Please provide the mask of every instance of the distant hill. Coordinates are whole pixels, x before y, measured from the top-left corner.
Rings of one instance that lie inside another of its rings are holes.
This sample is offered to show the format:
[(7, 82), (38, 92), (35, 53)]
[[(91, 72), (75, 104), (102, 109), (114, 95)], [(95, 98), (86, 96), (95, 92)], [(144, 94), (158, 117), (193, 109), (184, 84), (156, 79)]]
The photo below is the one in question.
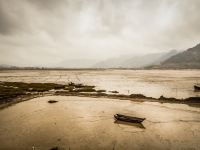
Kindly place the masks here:
[(9, 69), (16, 68), (16, 66), (9, 65), (5, 64), (0, 64), (0, 69)]
[(100, 60), (90, 59), (67, 59), (69, 60), (65, 60), (59, 63), (52, 67), (56, 67), (71, 68), (92, 68), (92, 66), (93, 66)]
[[(199, 44), (194, 47), (188, 49), (184, 51), (179, 53), (175, 50), (172, 50), (168, 52), (158, 53), (154, 53), (142, 55), (135, 55), (121, 56), (116, 58), (112, 58), (102, 61), (97, 60), (93, 59), (73, 59), (65, 60), (61, 62), (50, 67), (48, 68), (134, 68), (138, 69), (142, 68), (149, 69), (200, 69), (200, 44)], [(22, 68), (24, 67), (19, 67), (8, 65), (2, 64), (1, 66), (0, 64), (0, 69), (15, 69)], [(31, 70), (33, 68), (39, 68), (37, 67), (31, 67)], [(27, 68), (29, 69), (30, 67), (25, 67), (25, 69)]]
[(196, 45), (195, 47), (187, 49), (186, 51), (180, 53), (175, 55), (164, 61), (159, 65), (158, 66), (154, 66), (153, 68), (164, 69), (200, 69), (200, 44)]
[(141, 68), (152, 65), (158, 65), (163, 61), (167, 59), (176, 54), (177, 54), (177, 51), (173, 50), (166, 53), (155, 53), (143, 55), (131, 56), (120, 56), (122, 57), (108, 59), (104, 61), (99, 62), (93, 67), (98, 68)]

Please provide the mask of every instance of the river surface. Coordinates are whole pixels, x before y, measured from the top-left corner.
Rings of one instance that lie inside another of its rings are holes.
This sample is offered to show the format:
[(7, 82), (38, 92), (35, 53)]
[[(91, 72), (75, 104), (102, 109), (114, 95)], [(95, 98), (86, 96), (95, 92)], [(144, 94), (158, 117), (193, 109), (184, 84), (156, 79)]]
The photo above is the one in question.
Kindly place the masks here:
[[(102, 149), (109, 150), (121, 150), (162, 149), (187, 150), (189, 149), (196, 150), (200, 149), (200, 109), (182, 104), (162, 104), (154, 102), (134, 102), (127, 100), (114, 100), (103, 98), (70, 97), (62, 96), (48, 96), (46, 97), (36, 98), (28, 101), (22, 102), (4, 109), (0, 110), (0, 149), (5, 150), (34, 150), (48, 150), (53, 147), (57, 146), (66, 150), (74, 150), (78, 149), (85, 150), (98, 150)], [(112, 116), (116, 113), (118, 113), (147, 118), (142, 124), (127, 124), (120, 122), (115, 122)], [(47, 100), (57, 100), (58, 102), (50, 105)]]
[(71, 70), (66, 71), (50, 70), (52, 71), (46, 70), (24, 70), (26, 71), (20, 70), (11, 70), (7, 71), (0, 71), (0, 81), (4, 81), (35, 82), (49, 82), (58, 83), (62, 84), (70, 82), (82, 83), (97, 86), (97, 89), (104, 89), (108, 91), (115, 90), (122, 94), (142, 94), (153, 97), (157, 98), (162, 95), (168, 97), (185, 98), (193, 96), (200, 96), (200, 92), (195, 92), (193, 87), (195, 83), (200, 83), (200, 70), (77, 70), (73, 71)]

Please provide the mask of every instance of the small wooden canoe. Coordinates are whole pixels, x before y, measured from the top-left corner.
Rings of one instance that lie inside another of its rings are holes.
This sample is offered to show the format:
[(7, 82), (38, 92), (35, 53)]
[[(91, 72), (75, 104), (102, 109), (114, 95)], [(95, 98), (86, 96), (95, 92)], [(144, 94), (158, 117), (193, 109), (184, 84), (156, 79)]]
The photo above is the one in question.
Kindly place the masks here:
[(195, 90), (200, 90), (200, 84), (195, 84), (194, 87)]
[(128, 116), (120, 114), (115, 114), (114, 117), (116, 120), (125, 121), (126, 122), (139, 123), (143, 122), (145, 119), (146, 118), (141, 118)]

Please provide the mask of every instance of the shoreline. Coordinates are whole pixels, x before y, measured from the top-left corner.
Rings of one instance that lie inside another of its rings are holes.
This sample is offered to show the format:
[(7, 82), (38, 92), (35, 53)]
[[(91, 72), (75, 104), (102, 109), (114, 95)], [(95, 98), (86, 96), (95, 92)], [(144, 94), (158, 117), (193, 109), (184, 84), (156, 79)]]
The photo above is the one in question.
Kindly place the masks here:
[(10, 71), (8, 70), (13, 71), (11, 70), (15, 71), (19, 70), (24, 71), (37, 70), (35, 71), (40, 70), (38, 71), (45, 70), (43, 71), (48, 70), (46, 71), (51, 70), (56, 70), (71, 71), (95, 71), (110, 70), (167, 70), (165, 71), (172, 70), (200, 70), (200, 68), (47, 68), (49, 67), (45, 68), (41, 67), (42, 68), (36, 67), (15, 67), (17, 68), (13, 67), (15, 68), (0, 68), (0, 71)]
[(182, 104), (186, 104), (191, 106), (200, 107), (200, 97), (190, 97), (183, 99), (169, 98), (162, 96), (159, 98), (148, 97), (142, 94), (129, 94), (131, 95), (120, 94), (119, 95), (117, 91), (115, 91), (111, 94), (107, 94), (105, 90), (96, 90), (94, 86), (80, 84), (76, 84), (71, 82), (65, 85), (50, 83), (33, 83), (13, 82), (0, 82), (0, 89), (2, 93), (0, 95), (0, 109), (10, 106), (17, 103), (29, 100), (34, 98), (48, 96), (75, 96), (79, 97), (98, 98), (106, 98), (110, 99), (127, 100), (138, 102), (150, 102), (169, 103)]
[(78, 94), (70, 93), (61, 94), (53, 93), (41, 93), (39, 94), (32, 95), (28, 95), (17, 97), (12, 99), (8, 102), (0, 104), (0, 110), (16, 104), (26, 101), (36, 98), (50, 96), (68, 96), (79, 97), (96, 98), (104, 98), (120, 100), (127, 100), (135, 102), (157, 102), (163, 104), (161, 103), (178, 104), (185, 104), (194, 107), (200, 107), (200, 101), (198, 102), (194, 102), (182, 100), (173, 101), (169, 100), (161, 100), (154, 98), (133, 98), (123, 95), (125, 96), (118, 95), (120, 96), (114, 95), (97, 95), (89, 93), (82, 93)]
[(0, 110), (8, 107), (22, 102), (30, 100), (35, 98), (42, 97), (44, 96), (38, 95), (33, 95), (29, 96), (31, 95), (25, 95), (27, 96), (23, 96), (17, 97), (12, 99), (11, 101), (0, 104)]

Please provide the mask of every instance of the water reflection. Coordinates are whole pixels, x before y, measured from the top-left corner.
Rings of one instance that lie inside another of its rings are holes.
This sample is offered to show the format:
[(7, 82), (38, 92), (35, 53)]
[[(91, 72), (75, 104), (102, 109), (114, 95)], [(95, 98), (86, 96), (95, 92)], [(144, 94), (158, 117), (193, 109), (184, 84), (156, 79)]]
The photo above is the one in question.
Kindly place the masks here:
[(48, 83), (50, 82), (62, 84), (70, 82), (81, 83), (97, 86), (98, 89), (104, 89), (108, 91), (116, 90), (121, 94), (133, 94), (131, 93), (143, 94), (147, 96), (159, 98), (162, 95), (166, 97), (170, 97), (183, 98), (194, 96), (200, 96), (200, 92), (194, 92), (194, 84), (200, 82), (200, 70), (100, 70), (102, 71), (94, 70), (76, 70), (72, 71), (62, 70), (63, 71), (53, 70), (49, 71), (45, 70), (36, 70), (32, 71), (28, 70), (24, 71), (20, 70), (16, 71), (5, 71), (0, 72), (0, 81), (23, 82), (35, 82), (44, 83), (44, 82)]

